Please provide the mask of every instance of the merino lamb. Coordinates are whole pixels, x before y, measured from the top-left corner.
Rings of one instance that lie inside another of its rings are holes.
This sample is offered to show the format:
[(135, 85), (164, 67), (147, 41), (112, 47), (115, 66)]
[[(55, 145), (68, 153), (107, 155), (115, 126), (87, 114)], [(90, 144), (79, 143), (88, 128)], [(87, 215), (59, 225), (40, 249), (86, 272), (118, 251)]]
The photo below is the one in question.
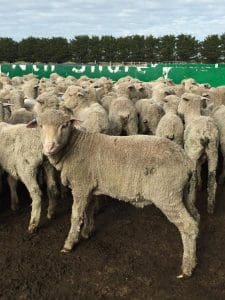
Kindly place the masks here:
[(36, 230), (40, 220), (41, 208), (41, 194), (42, 194), (37, 181), (37, 176), (39, 168), (43, 166), (46, 173), (48, 193), (49, 197), (48, 219), (54, 216), (56, 204), (55, 199), (58, 192), (54, 179), (54, 173), (53, 169), (45, 159), (42, 150), (42, 145), (40, 139), (40, 135), (38, 129), (28, 129), (25, 124), (21, 124), (13, 125), (2, 122), (0, 122), (0, 138), (1, 142), (0, 153), (0, 167), (10, 175), (9, 179), (10, 189), (12, 193), (11, 196), (11, 206), (14, 210), (18, 205), (18, 197), (15, 189), (17, 180), (21, 180), (25, 185), (30, 194), (32, 201), (32, 209), (30, 222), (28, 230), (32, 232)]
[(137, 112), (133, 102), (126, 97), (122, 96), (111, 101), (109, 108), (109, 118), (110, 134), (115, 135), (134, 135), (138, 133), (138, 121)]
[(170, 95), (170, 96), (165, 97), (163, 106), (163, 108), (166, 114), (162, 117), (158, 124), (156, 131), (156, 136), (163, 137), (167, 138), (175, 142), (182, 147), (183, 147), (183, 140), (184, 128), (183, 123), (181, 119), (177, 114), (177, 110), (180, 99), (180, 98), (174, 95)]
[(218, 157), (218, 149), (219, 137), (218, 130), (212, 118), (205, 116), (201, 116), (200, 110), (201, 108), (201, 97), (197, 95), (190, 93), (184, 93), (181, 98), (178, 108), (178, 113), (183, 116), (185, 120), (184, 143), (184, 148), (188, 156), (191, 158), (195, 165), (195, 169), (198, 174), (198, 182), (200, 185), (201, 164), (205, 161), (206, 157), (208, 161), (208, 203), (207, 208), (209, 213), (213, 213), (215, 208), (215, 197), (217, 184), (216, 181), (216, 172)]
[(61, 109), (72, 113), (74, 117), (82, 121), (82, 127), (88, 131), (95, 132), (108, 133), (109, 127), (108, 115), (105, 109), (98, 103), (96, 103), (95, 92), (93, 88), (85, 90), (79, 86), (70, 86), (67, 90), (64, 95), (64, 100), (61, 105)]
[[(37, 120), (40, 129), (43, 146), (43, 151), (48, 157), (50, 161), (61, 173), (62, 184), (71, 187), (74, 200), (72, 208), (71, 227), (62, 251), (69, 252), (79, 240), (80, 231), (84, 220), (85, 208), (93, 203), (91, 195), (107, 195), (130, 203), (138, 207), (143, 207), (153, 202), (179, 230), (182, 238), (184, 250), (182, 268), (182, 274), (178, 277), (190, 276), (196, 264), (196, 239), (198, 232), (198, 222), (187, 210), (183, 202), (183, 195), (187, 196), (187, 204), (194, 214), (193, 194), (194, 188), (192, 184), (193, 164), (181, 147), (168, 140), (153, 136), (146, 136), (118, 137), (82, 132), (73, 127), (76, 121), (60, 111), (48, 110), (39, 116)], [(189, 194), (184, 193), (189, 185)]]
[(148, 99), (142, 99), (138, 101), (137, 101), (135, 105), (138, 113), (138, 117), (139, 131), (140, 134), (148, 134), (150, 135), (155, 134), (158, 124), (160, 120), (163, 116), (164, 115), (164, 111), (161, 105), (153, 102), (155, 101)]

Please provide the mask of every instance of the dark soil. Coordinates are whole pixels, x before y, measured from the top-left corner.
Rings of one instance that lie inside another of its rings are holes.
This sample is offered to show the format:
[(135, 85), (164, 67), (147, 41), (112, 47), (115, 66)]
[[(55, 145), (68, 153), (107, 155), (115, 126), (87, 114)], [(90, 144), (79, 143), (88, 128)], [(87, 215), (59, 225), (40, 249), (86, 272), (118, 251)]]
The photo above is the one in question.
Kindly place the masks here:
[[(29, 198), (26, 191), (20, 187), (21, 209), (14, 214), (8, 207), (3, 207), (0, 214), (0, 299), (127, 299), (225, 299), (225, 187), (219, 187), (217, 195), (217, 208), (214, 216), (210, 216), (206, 213), (205, 204), (205, 192), (198, 195), (198, 201), (202, 218), (197, 246), (198, 265), (192, 278), (183, 280), (175, 279), (180, 272), (182, 249), (181, 239), (177, 230), (154, 206), (138, 209), (124, 203), (110, 200), (108, 205), (96, 216), (96, 232), (90, 240), (83, 241), (69, 254), (59, 253), (68, 232), (70, 224), (70, 213), (71, 199), (66, 199), (60, 202), (59, 212), (55, 220), (50, 221), (46, 220), (46, 204), (43, 214), (40, 230), (35, 235), (28, 235), (27, 230), (30, 214)], [(6, 206), (8, 205), (8, 193), (3, 200)]]

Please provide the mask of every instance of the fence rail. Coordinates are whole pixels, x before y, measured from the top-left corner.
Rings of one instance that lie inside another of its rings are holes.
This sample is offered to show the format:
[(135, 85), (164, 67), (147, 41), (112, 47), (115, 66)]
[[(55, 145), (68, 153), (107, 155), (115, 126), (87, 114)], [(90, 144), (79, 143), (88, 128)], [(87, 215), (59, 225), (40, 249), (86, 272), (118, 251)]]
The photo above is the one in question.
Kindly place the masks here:
[(178, 64), (167, 63), (163, 64), (146, 64), (145, 66), (123, 65), (94, 65), (56, 64), (0, 64), (0, 73), (6, 73), (9, 77), (20, 76), (31, 73), (37, 74), (38, 78), (45, 77), (49, 77), (51, 73), (55, 72), (64, 77), (71, 75), (77, 78), (85, 75), (91, 78), (96, 78), (104, 76), (116, 81), (120, 78), (126, 76), (131, 76), (139, 79), (143, 81), (149, 81), (154, 80), (162, 76), (166, 78), (171, 78), (176, 83), (180, 83), (181, 80), (187, 78), (193, 78), (200, 83), (209, 83), (213, 86), (225, 85), (225, 64)]

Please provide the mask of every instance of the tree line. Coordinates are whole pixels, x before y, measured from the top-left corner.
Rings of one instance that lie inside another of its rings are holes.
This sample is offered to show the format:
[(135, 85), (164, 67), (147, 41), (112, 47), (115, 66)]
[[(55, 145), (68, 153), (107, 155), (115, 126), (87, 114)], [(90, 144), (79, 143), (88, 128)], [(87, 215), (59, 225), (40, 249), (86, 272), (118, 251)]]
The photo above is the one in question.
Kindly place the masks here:
[(135, 35), (123, 37), (103, 36), (97, 36), (79, 35), (70, 40), (61, 37), (43, 38), (28, 37), (18, 42), (10, 38), (0, 38), (0, 62), (11, 62), (22, 61), (33, 63), (37, 62), (44, 63), (62, 63), (66, 62), (83, 63), (118, 62), (187, 62), (214, 63), (225, 62), (225, 34), (219, 35), (209, 35), (202, 41), (197, 40), (194, 36), (190, 35), (181, 34), (179, 35), (165, 35), (161, 37)]

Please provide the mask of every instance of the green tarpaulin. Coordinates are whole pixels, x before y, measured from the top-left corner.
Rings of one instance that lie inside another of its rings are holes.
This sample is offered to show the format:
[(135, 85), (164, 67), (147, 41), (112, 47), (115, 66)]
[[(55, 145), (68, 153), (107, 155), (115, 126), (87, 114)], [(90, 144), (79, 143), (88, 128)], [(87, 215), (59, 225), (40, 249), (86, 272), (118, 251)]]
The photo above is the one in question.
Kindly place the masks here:
[(0, 72), (4, 73), (11, 77), (17, 76), (21, 76), (25, 74), (32, 73), (37, 74), (38, 78), (45, 77), (49, 77), (51, 73), (55, 72), (65, 77), (71, 75), (77, 78), (84, 75), (92, 78), (96, 78), (104, 76), (116, 81), (120, 78), (126, 76), (131, 76), (139, 79), (143, 81), (149, 81), (154, 80), (162, 76), (166, 78), (171, 78), (176, 83), (180, 83), (181, 80), (187, 78), (193, 78), (200, 83), (209, 83), (213, 86), (225, 85), (225, 64), (150, 64), (143, 66), (132, 66), (88, 65), (46, 64), (0, 64)]

